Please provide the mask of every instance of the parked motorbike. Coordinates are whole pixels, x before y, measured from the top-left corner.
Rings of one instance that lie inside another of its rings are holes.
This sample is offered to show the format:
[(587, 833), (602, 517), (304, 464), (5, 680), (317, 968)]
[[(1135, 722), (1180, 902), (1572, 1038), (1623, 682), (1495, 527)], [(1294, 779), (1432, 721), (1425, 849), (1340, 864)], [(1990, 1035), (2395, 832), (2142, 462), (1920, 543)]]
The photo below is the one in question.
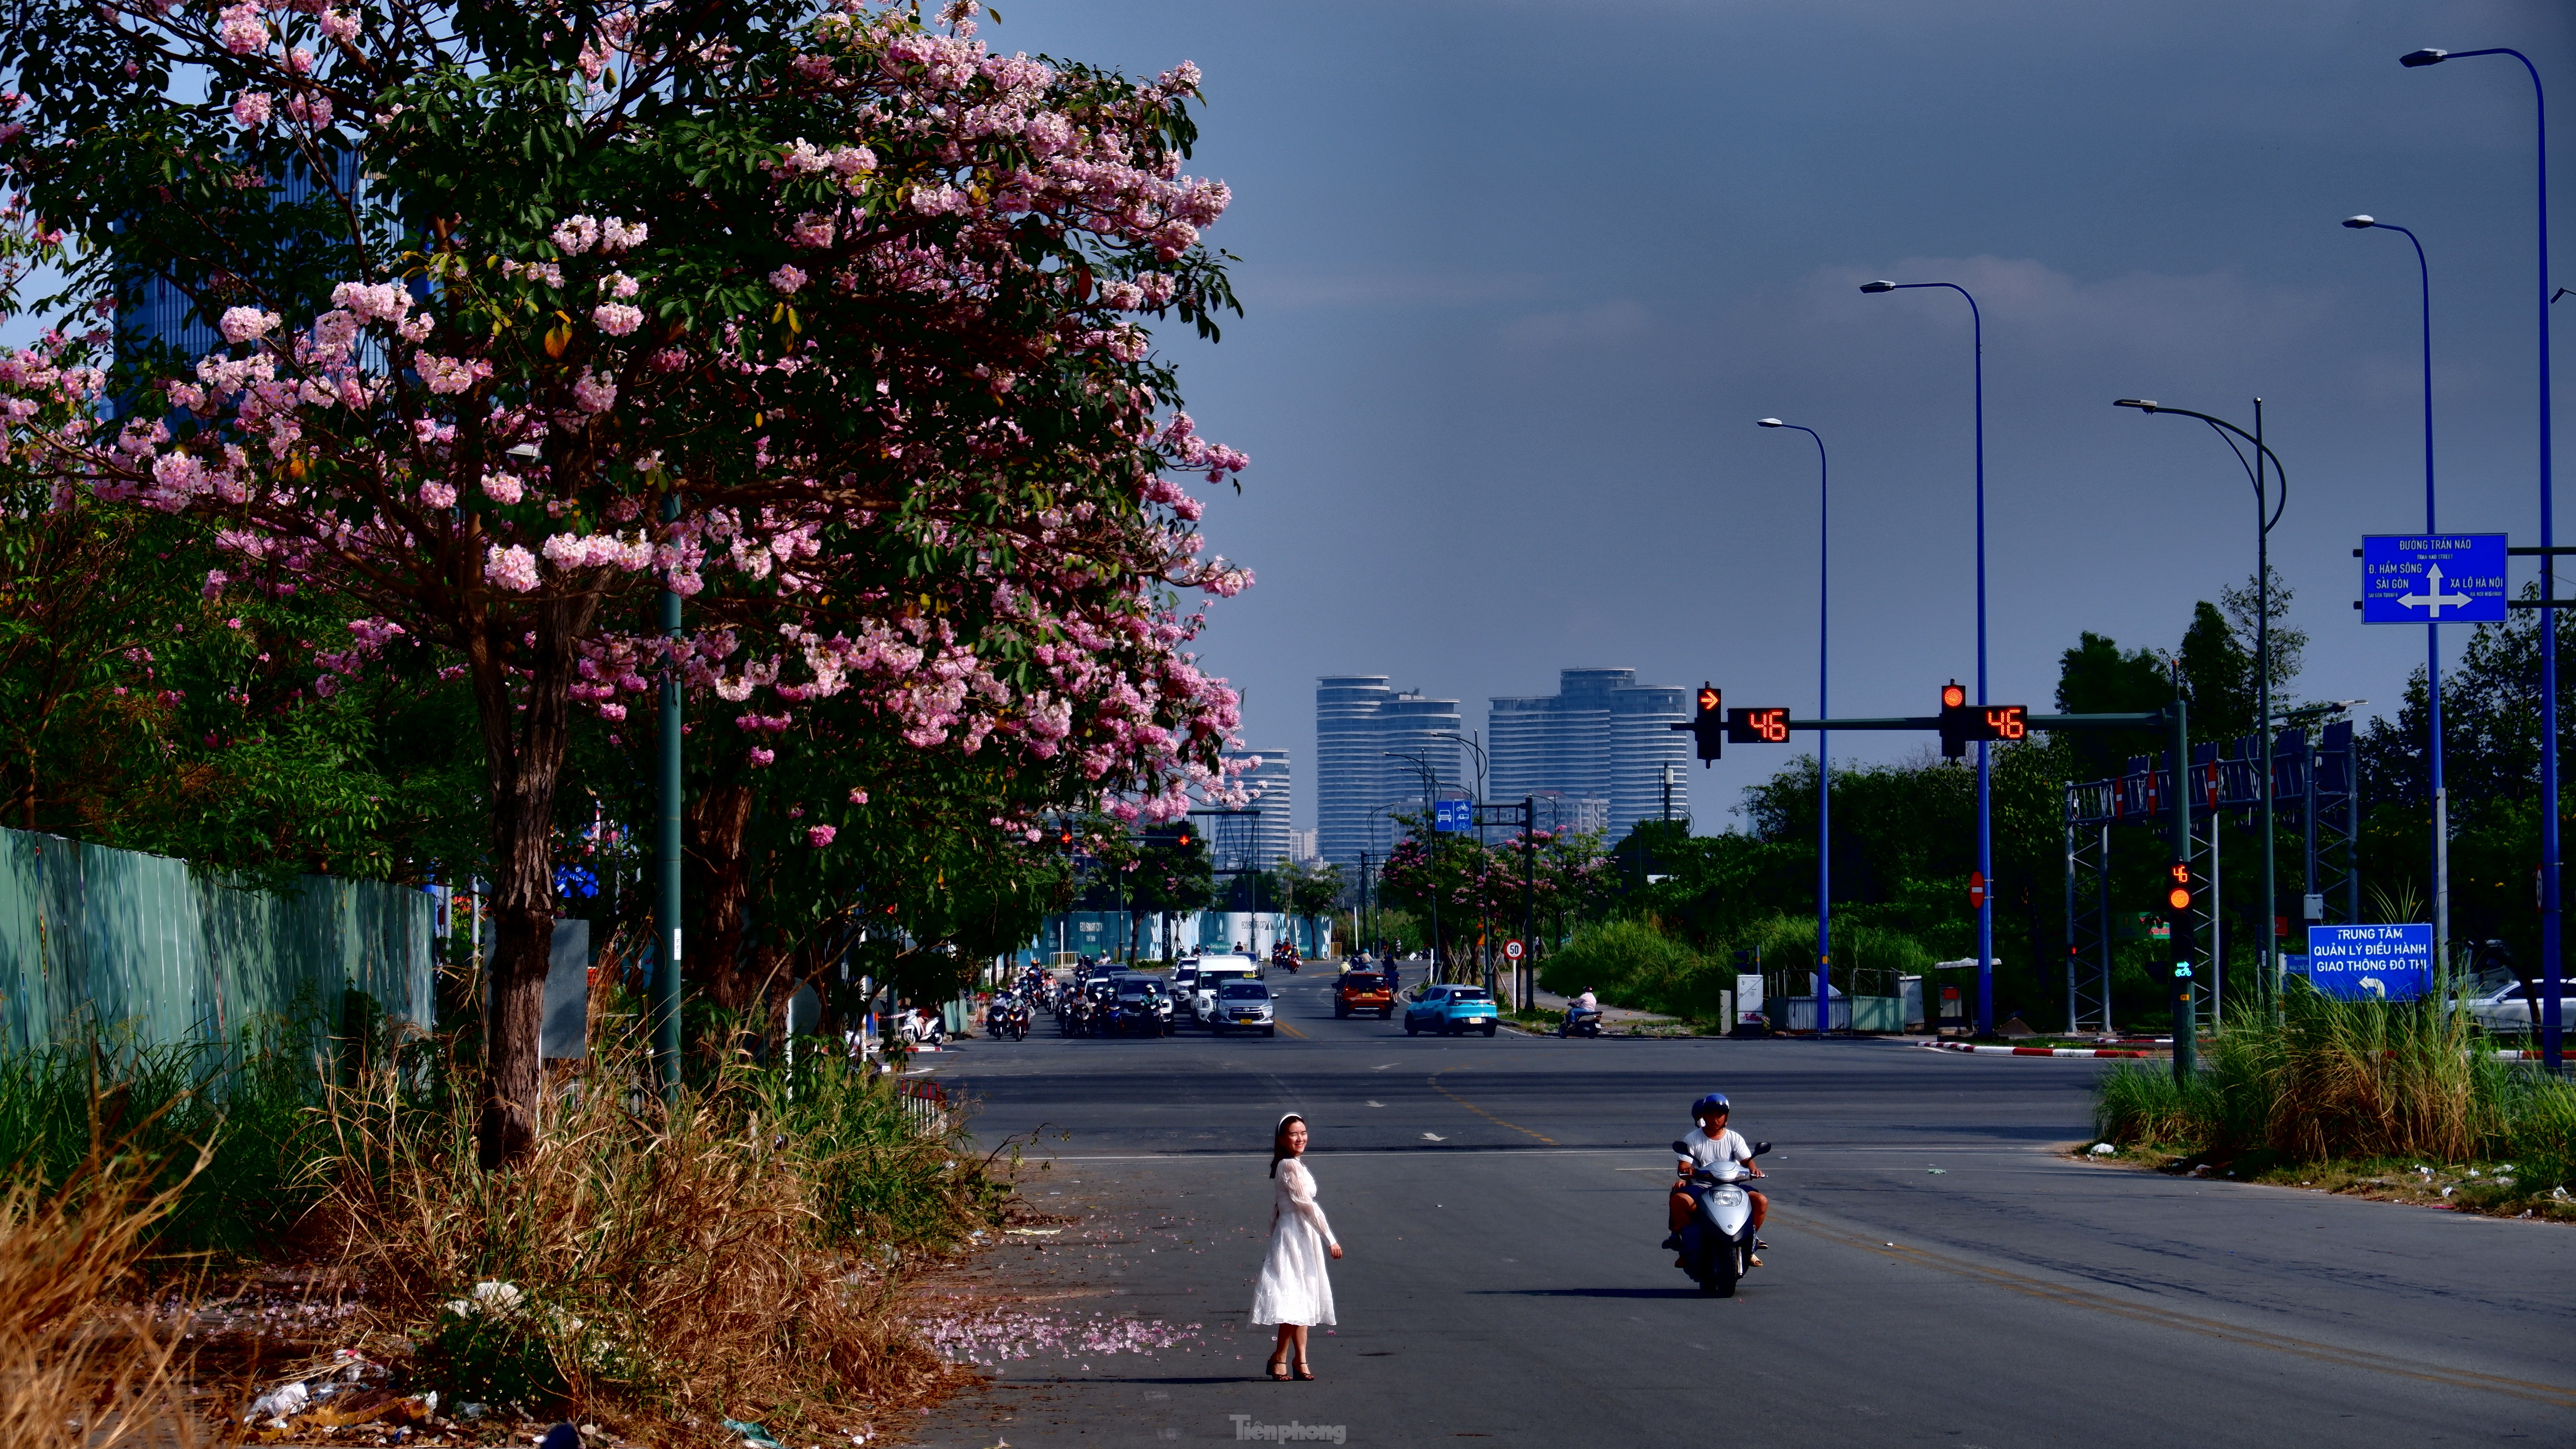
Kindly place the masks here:
[(1570, 1005), (1560, 1022), (1556, 1034), (1563, 1038), (1579, 1035), (1596, 1038), (1601, 1035), (1604, 1013), (1598, 1008), (1587, 1009)]
[[(1686, 1271), (1706, 1296), (1733, 1297), (1754, 1252), (1751, 1199), (1740, 1181), (1742, 1174), (1739, 1164), (1722, 1164), (1721, 1172), (1695, 1171), (1688, 1182), (1696, 1203), (1690, 1222), (1682, 1229), (1680, 1254)], [(1752, 1151), (1755, 1158), (1771, 1149), (1770, 1142), (1755, 1142)], [(1677, 1139), (1672, 1145), (1677, 1156), (1688, 1156), (1687, 1146)]]

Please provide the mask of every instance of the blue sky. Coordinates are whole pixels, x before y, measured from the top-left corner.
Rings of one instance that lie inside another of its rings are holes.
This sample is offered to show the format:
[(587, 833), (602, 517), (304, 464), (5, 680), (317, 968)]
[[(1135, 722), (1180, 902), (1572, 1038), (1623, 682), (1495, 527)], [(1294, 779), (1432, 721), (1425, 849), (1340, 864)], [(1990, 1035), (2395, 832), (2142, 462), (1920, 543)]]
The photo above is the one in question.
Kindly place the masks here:
[[(2235, 0), (1628, 0), (1005, 0), (988, 42), (1151, 74), (1187, 57), (1206, 72), (1197, 172), (1230, 181), (1237, 202), (1208, 240), (1235, 253), (1246, 312), (1214, 347), (1166, 329), (1202, 430), (1253, 455), (1242, 493), (1212, 499), (1205, 532), (1261, 582), (1215, 610), (1205, 662), (1248, 690), (1248, 741), (1311, 766), (1314, 677), (1360, 671), (1463, 700), (1476, 726), (1487, 696), (1550, 691), (1562, 666), (1631, 665), (1650, 683), (1720, 682), (1734, 704), (1815, 703), (1817, 475), (1807, 439), (1752, 426), (1771, 415), (1817, 427), (1833, 448), (1833, 698), (1838, 714), (1922, 713), (1942, 679), (1974, 677), (1969, 349), (1967, 308), (1951, 293), (1859, 294), (1865, 279), (1960, 282), (1985, 309), (1993, 696), (2042, 708), (2079, 629), (2170, 648), (2194, 605), (2253, 572), (2253, 498), (2238, 464), (2199, 424), (2112, 409), (2113, 397), (2142, 395), (2247, 421), (2260, 394), (2292, 489), (2273, 552), (2312, 639), (2300, 693), (2394, 708), (2423, 636), (2354, 622), (2357, 537), (2423, 523), (2414, 259), (2401, 236), (2339, 228), (2356, 211), (2416, 227), (2432, 263), (2442, 525), (2537, 540), (2533, 98), (2520, 66), (2494, 58), (2406, 71), (2395, 58), (2419, 46), (2524, 48), (2576, 116), (2576, 7), (2537, 0)], [(1692, 780), (1699, 828), (1726, 828), (1741, 788), (1789, 757), (1743, 747)], [(2576, 129), (2560, 124), (2558, 235), (2575, 223)], [(1838, 759), (1919, 750), (1906, 736), (1840, 737)], [(1299, 823), (1312, 824), (1311, 776), (1298, 781)]]
[[(1926, 713), (1941, 680), (1974, 671), (1968, 309), (1949, 292), (1862, 296), (1862, 280), (1958, 281), (1985, 309), (1992, 684), (1996, 699), (2048, 705), (2059, 655), (2083, 628), (2170, 648), (2198, 601), (2253, 573), (2253, 495), (2237, 463), (2200, 424), (2111, 408), (2139, 395), (2248, 422), (2259, 394), (2292, 491), (2272, 548), (2312, 639), (2299, 693), (2394, 708), (2424, 636), (2355, 623), (2357, 536), (2420, 528), (2423, 492), (2414, 257), (2401, 236), (2338, 227), (2357, 211), (2416, 227), (2433, 262), (2436, 415), (2444, 528), (2538, 534), (2532, 88), (2509, 58), (2401, 69), (2410, 49), (2519, 46), (2576, 108), (2576, 7), (2535, 3), (2044, 3), (1900, 0), (1310, 3), (1015, 0), (987, 41), (1151, 73), (1187, 57), (1207, 76), (1197, 172), (1229, 180), (1237, 203), (1208, 239), (1236, 253), (1246, 313), (1215, 347), (1171, 338), (1202, 430), (1252, 453), (1243, 493), (1210, 506), (1211, 544), (1257, 569), (1259, 586), (1216, 609), (1206, 662), (1248, 690), (1248, 740), (1311, 761), (1314, 676), (1362, 671), (1465, 700), (1550, 690), (1560, 666), (1632, 665), (1650, 682), (1720, 682), (1733, 702), (1813, 707), (1816, 685), (1816, 466), (1806, 438), (1753, 427), (1766, 414), (1815, 426), (1832, 445), (1836, 713)], [(1700, 829), (1726, 828), (1740, 788), (1788, 758), (1743, 748), (1692, 780)], [(1910, 738), (1843, 736), (1837, 757), (1904, 755)], [(2555, 127), (2560, 175), (2576, 179), (2576, 134)]]

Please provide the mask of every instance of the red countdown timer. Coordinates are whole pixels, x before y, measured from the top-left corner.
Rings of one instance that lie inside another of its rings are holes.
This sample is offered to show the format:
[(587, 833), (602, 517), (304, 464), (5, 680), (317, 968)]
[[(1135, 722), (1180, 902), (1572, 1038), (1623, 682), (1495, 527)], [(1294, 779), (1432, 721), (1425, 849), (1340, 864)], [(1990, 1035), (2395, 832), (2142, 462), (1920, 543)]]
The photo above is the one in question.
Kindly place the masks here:
[(2025, 739), (2027, 733), (2026, 706), (2015, 705), (1988, 708), (1983, 711), (1987, 739), (2008, 741)]
[(1727, 710), (1727, 738), (1729, 743), (1786, 743), (1790, 737), (1790, 711), (1786, 708), (1772, 707)]

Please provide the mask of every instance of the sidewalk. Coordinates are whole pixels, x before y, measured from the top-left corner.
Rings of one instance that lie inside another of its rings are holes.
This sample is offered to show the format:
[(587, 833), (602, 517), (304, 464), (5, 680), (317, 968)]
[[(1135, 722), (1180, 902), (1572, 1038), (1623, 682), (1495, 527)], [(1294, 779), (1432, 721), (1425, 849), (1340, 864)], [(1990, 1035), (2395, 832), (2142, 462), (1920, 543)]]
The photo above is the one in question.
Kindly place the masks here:
[[(1601, 1008), (1605, 1027), (1612, 1030), (1632, 1030), (1652, 1026), (1681, 1026), (1681, 1019), (1612, 1005), (1604, 1003)], [(1540, 1009), (1561, 1017), (1566, 1008), (1567, 998), (1534, 988), (1533, 996)]]

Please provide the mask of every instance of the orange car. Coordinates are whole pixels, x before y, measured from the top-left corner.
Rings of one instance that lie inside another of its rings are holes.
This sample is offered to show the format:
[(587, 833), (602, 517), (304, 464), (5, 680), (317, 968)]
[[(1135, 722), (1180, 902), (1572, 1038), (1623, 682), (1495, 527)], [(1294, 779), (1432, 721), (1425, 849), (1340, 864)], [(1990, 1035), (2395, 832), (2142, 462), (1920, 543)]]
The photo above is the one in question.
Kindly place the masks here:
[(1338, 1018), (1346, 1018), (1356, 1013), (1374, 1012), (1383, 1018), (1391, 1019), (1394, 1001), (1393, 994), (1382, 975), (1367, 971), (1351, 971), (1341, 975), (1336, 982), (1334, 1015)]

